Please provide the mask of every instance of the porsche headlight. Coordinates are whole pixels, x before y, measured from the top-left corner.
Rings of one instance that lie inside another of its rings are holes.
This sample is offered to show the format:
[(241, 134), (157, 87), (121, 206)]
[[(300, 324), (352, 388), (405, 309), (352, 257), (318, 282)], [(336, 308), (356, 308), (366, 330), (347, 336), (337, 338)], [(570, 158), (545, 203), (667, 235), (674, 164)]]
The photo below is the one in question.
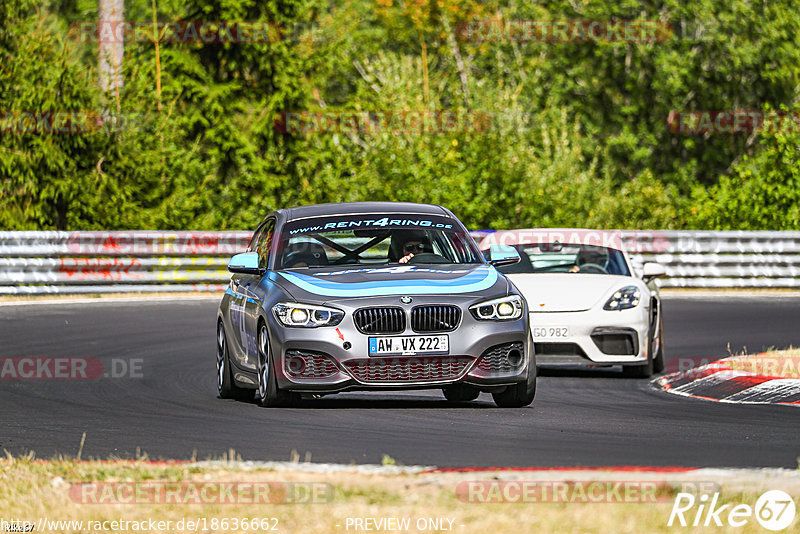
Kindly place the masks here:
[(479, 320), (491, 320), (500, 321), (517, 319), (522, 316), (523, 310), (522, 298), (518, 295), (511, 295), (511, 296), (485, 301), (474, 305), (470, 307), (470, 311), (475, 318)]
[(640, 303), (641, 297), (640, 290), (635, 286), (628, 286), (620, 289), (613, 294), (606, 303), (602, 309), (611, 311), (627, 309), (635, 307)]
[(276, 317), (283, 325), (293, 327), (304, 327), (311, 328), (323, 326), (334, 326), (340, 323), (345, 313), (336, 309), (327, 307), (296, 303), (278, 303), (272, 308)]

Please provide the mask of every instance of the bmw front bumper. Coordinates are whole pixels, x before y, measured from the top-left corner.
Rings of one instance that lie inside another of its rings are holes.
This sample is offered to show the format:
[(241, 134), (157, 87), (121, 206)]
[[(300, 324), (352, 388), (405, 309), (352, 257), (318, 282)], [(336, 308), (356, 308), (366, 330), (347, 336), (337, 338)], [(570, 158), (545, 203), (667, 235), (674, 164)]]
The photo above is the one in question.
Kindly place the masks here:
[[(460, 321), (455, 329), (445, 332), (421, 332), (412, 330), (411, 321), (407, 320), (403, 331), (395, 334), (363, 333), (356, 325), (353, 314), (357, 309), (385, 305), (385, 298), (362, 298), (325, 303), (345, 312), (343, 320), (334, 327), (300, 328), (286, 327), (273, 316), (269, 318), (270, 339), (279, 387), (288, 390), (314, 393), (335, 392), (347, 390), (439, 388), (456, 383), (468, 384), (488, 390), (526, 380), (528, 366), (534, 355), (526, 314), (519, 319), (507, 321), (487, 321), (475, 319), (469, 310), (469, 306), (484, 299), (449, 296), (446, 303), (438, 296), (413, 296), (413, 303), (390, 306), (403, 309), (408, 318), (413, 307), (431, 305), (456, 305), (461, 311)], [(369, 355), (369, 337), (422, 336), (435, 336), (448, 335), (449, 349), (446, 354), (423, 353), (388, 355)]]

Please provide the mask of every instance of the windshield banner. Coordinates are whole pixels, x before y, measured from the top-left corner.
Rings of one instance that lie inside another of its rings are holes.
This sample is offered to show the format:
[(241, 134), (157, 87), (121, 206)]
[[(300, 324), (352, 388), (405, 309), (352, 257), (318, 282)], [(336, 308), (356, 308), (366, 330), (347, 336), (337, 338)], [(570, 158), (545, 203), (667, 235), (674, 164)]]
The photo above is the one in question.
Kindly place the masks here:
[(383, 216), (379, 214), (372, 214), (360, 216), (340, 216), (328, 218), (324, 217), (294, 221), (286, 225), (285, 231), (289, 236), (307, 235), (322, 232), (333, 232), (360, 229), (369, 230), (411, 229), (409, 228), (448, 230), (454, 229), (453, 220), (445, 217), (429, 216), (416, 217), (404, 215)]

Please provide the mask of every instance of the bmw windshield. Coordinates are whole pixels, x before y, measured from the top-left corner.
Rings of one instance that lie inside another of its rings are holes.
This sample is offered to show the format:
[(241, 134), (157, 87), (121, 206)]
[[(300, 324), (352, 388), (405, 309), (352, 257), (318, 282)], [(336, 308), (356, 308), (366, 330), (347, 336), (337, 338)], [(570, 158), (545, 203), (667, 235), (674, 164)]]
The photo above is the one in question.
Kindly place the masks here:
[(278, 247), (277, 269), (315, 268), (340, 265), (423, 264), (479, 264), (485, 261), (471, 238), (456, 221), (450, 218), (426, 215), (418, 216), (406, 214), (396, 215), (387, 214), (381, 215), (364, 215), (321, 217), (292, 221), (284, 226)]

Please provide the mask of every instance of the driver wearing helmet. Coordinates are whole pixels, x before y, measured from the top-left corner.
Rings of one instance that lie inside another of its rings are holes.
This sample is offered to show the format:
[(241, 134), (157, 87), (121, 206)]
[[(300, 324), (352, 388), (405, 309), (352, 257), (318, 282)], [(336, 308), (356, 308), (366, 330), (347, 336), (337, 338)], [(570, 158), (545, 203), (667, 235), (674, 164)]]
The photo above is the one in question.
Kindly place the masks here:
[(392, 237), (393, 242), (391, 248), (393, 255), (399, 263), (407, 263), (414, 255), (427, 252), (432, 252), (432, 248), (425, 232), (415, 231), (410, 232), (397, 232)]
[(608, 268), (609, 255), (606, 249), (602, 247), (581, 247), (576, 257), (574, 266), (569, 269), (569, 272), (588, 272), (586, 268), (597, 270), (598, 267), (604, 271)]
[(399, 259), (399, 263), (406, 263), (416, 254), (422, 253), (430, 250), (430, 248), (424, 240), (411, 240), (403, 243), (403, 252), (404, 256)]

